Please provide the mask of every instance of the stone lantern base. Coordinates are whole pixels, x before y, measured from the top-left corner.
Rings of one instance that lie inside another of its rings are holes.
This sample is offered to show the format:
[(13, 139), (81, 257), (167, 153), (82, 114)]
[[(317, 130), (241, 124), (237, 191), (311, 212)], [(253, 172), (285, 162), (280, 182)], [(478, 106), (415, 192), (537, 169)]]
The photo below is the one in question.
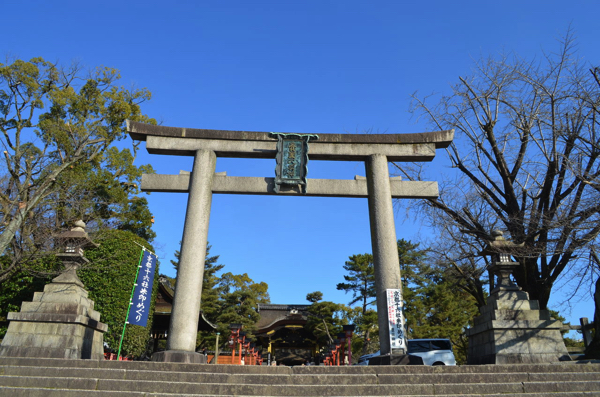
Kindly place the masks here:
[(524, 363), (547, 363), (571, 360), (560, 332), (562, 326), (561, 322), (552, 318), (548, 310), (539, 310), (539, 303), (535, 300), (529, 300), (528, 293), (517, 290), (500, 290), (492, 293), (488, 299), (487, 305), (480, 308), (481, 315), (475, 318), (473, 327), (467, 330), (467, 335), (469, 339), (468, 364), (501, 364)]
[(19, 357), (33, 357), (79, 359), (92, 359), (99, 360), (103, 359), (103, 333), (107, 331), (107, 325), (100, 322), (100, 315), (97, 311), (93, 310), (94, 302), (88, 298), (88, 294), (74, 270), (60, 275), (44, 287), (44, 292), (36, 292), (32, 302), (23, 302), (19, 313), (11, 312), (7, 318), (10, 322), (7, 332), (0, 347), (0, 356)]

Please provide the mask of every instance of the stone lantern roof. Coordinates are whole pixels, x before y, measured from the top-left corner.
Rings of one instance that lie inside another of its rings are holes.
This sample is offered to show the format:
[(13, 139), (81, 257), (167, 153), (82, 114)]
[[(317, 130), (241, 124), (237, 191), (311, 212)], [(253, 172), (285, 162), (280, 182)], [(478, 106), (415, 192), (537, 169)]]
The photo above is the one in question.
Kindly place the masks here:
[(93, 243), (85, 230), (86, 224), (81, 220), (79, 220), (74, 223), (74, 227), (67, 231), (55, 236), (54, 239), (57, 243), (64, 247), (66, 244), (72, 243), (80, 248), (87, 248), (98, 247), (100, 244)]
[(524, 243), (517, 244), (511, 241), (504, 239), (502, 230), (494, 229), (491, 233), (494, 240), (488, 243), (488, 244), (479, 254), (479, 256), (496, 255), (500, 253), (507, 253), (514, 252), (515, 249), (524, 247)]

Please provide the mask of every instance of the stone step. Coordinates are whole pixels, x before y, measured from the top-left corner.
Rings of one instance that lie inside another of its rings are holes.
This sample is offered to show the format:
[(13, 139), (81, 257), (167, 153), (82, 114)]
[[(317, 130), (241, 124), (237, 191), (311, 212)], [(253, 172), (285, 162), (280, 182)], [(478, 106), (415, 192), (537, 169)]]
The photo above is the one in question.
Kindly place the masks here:
[[(0, 386), (0, 396), (21, 397), (79, 397), (83, 396), (98, 397), (197, 397), (212, 396), (208, 394), (186, 394), (158, 393), (111, 391), (79, 390), (58, 389), (14, 388)], [(560, 392), (549, 395), (546, 393), (492, 394), (486, 394), (485, 397), (570, 397), (597, 396), (598, 392)], [(450, 395), (438, 395), (435, 397), (460, 397), (464, 394), (454, 394)], [(236, 395), (236, 397), (248, 397), (250, 396)], [(417, 395), (412, 397), (426, 397)], [(232, 397), (235, 395), (223, 395)]]
[(298, 366), (294, 367), (278, 366), (248, 366), (228, 365), (167, 363), (146, 361), (77, 360), (69, 359), (42, 358), (0, 357), (0, 366), (11, 366), (64, 367), (143, 370), (157, 371), (226, 373), (245, 374), (424, 374), (447, 373), (504, 373), (525, 372), (530, 373), (561, 372), (600, 372), (600, 360), (572, 362), (563, 362), (552, 364), (527, 364), (493, 365), (436, 366), (344, 366), (336, 367), (314, 366)]
[(15, 358), (0, 357), (0, 396), (33, 396), (48, 397), (97, 396), (118, 397), (127, 395), (137, 397), (227, 395), (246, 396), (382, 396), (401, 395), (424, 396), (541, 396), (548, 397), (565, 396), (600, 395), (600, 363), (578, 363), (513, 365), (496, 365), (437, 367), (418, 366), (282, 367), (186, 364), (147, 362)]
[(582, 392), (600, 392), (600, 380), (580, 381), (582, 380), (530, 382), (442, 383), (378, 384), (269, 384), (257, 378), (255, 383), (221, 383), (212, 381), (206, 382), (195, 382), (152, 380), (86, 378), (45, 376), (24, 376), (2, 375), (0, 379), (0, 386), (7, 387), (65, 389), (159, 393), (200, 394), (219, 395), (288, 396), (305, 395), (338, 396), (358, 395), (367, 396), (396, 395), (431, 395), (450, 394), (477, 395), (493, 393), (531, 393)]
[(480, 383), (544, 382), (549, 381), (591, 381), (600, 379), (600, 373), (596, 372), (540, 373), (517, 372), (509, 373), (448, 373), (426, 374), (280, 374), (235, 374), (215, 372), (186, 372), (96, 368), (11, 366), (0, 365), (0, 374), (7, 376), (23, 376), (34, 377), (38, 376), (64, 378), (87, 378), (133, 380), (148, 380), (173, 382), (217, 383), (238, 384), (250, 384), (257, 383), (264, 384), (301, 385), (402, 384), (411, 383), (415, 384)]

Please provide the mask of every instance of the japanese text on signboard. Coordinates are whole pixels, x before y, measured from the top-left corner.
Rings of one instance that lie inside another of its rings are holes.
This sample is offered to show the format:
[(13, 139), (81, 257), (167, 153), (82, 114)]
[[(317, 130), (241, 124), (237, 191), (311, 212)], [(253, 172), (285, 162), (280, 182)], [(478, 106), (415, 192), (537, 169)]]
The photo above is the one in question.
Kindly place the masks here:
[(141, 266), (138, 273), (137, 283), (134, 292), (128, 318), (128, 323), (145, 327), (147, 323), (151, 300), (155, 269), (156, 267), (156, 256), (145, 250), (141, 263)]
[(403, 307), (402, 295), (400, 289), (387, 289), (386, 292), (387, 297), (388, 315), (390, 338), (390, 349), (406, 349), (405, 342), (404, 326)]
[(284, 141), (283, 170), (282, 177), (285, 179), (298, 179), (302, 178), (301, 169), (301, 158), (302, 142), (289, 140), (290, 141)]

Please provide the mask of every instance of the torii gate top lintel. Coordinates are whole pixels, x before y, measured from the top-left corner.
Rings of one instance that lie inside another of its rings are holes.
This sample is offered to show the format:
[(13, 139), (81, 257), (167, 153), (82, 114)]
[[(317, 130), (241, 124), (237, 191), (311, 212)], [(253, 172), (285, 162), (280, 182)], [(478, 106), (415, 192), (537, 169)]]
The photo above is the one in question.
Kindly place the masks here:
[[(182, 128), (154, 125), (127, 120), (127, 130), (133, 140), (146, 141), (146, 136), (176, 137), (202, 139), (236, 140), (259, 141), (267, 141), (272, 142), (273, 138), (269, 137), (270, 132), (223, 130)], [(396, 134), (342, 134), (318, 133), (320, 143), (376, 143), (399, 144), (426, 143), (434, 143), (436, 149), (447, 148), (453, 140), (454, 130), (444, 130), (431, 132)]]
[[(133, 140), (146, 141), (148, 153), (193, 156), (196, 150), (202, 147), (214, 151), (218, 157), (261, 158), (274, 158), (276, 151), (276, 140), (269, 136), (269, 132), (194, 129), (152, 125), (127, 120), (127, 130)], [(377, 153), (387, 156), (389, 161), (431, 161), (435, 154), (435, 149), (447, 148), (453, 140), (454, 130), (443, 130), (445, 131), (399, 134), (318, 134), (319, 139), (311, 142), (310, 158), (317, 160), (363, 160), (370, 155)]]

